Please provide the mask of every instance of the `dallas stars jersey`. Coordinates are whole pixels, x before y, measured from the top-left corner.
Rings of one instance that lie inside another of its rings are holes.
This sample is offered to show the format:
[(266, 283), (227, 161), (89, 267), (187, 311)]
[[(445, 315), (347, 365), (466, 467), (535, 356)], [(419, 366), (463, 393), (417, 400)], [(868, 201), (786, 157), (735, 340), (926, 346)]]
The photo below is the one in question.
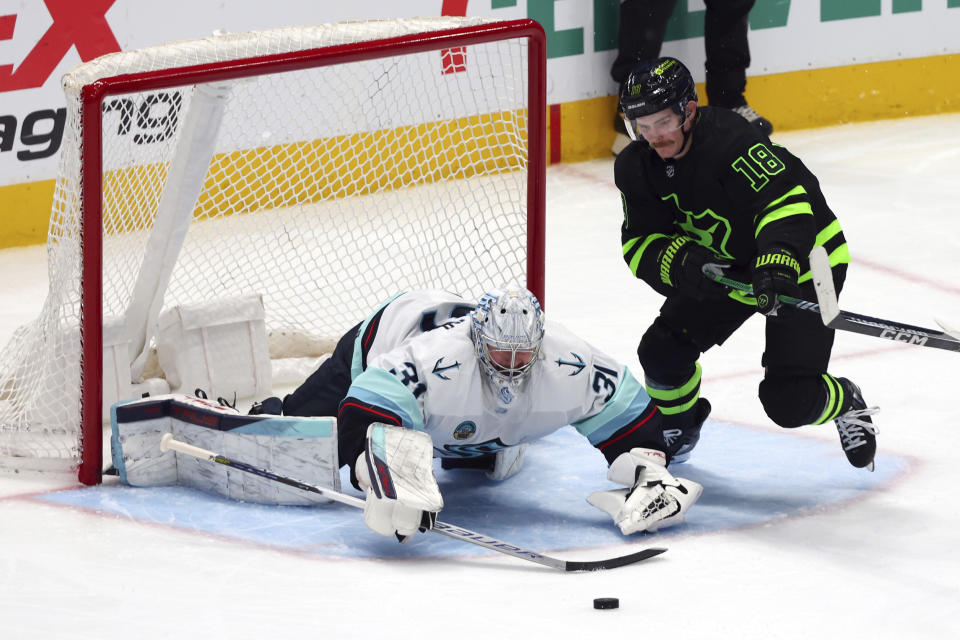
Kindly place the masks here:
[(673, 295), (674, 289), (660, 276), (659, 255), (677, 235), (684, 235), (740, 266), (749, 267), (758, 251), (779, 243), (789, 246), (798, 254), (802, 269), (801, 282), (811, 279), (807, 257), (814, 244), (825, 246), (833, 265), (849, 262), (849, 253), (840, 225), (827, 205), (815, 176), (784, 147), (773, 143), (756, 128), (737, 114), (721, 108), (699, 107), (693, 129), (691, 149), (680, 159), (663, 160), (644, 141), (632, 143), (618, 156), (615, 165), (615, 181), (622, 194), (625, 215), (622, 231), (623, 258), (636, 277), (641, 278), (662, 294)]
[(647, 394), (628, 369), (558, 325), (548, 323), (538, 363), (519, 388), (496, 385), (481, 369), (470, 334), (469, 318), (451, 320), (434, 331), (417, 336), (397, 348), (369, 360), (368, 367), (354, 381), (341, 407), (339, 422), (340, 436), (353, 443), (344, 462), (352, 463), (361, 450), (367, 423), (377, 421), (425, 431), (432, 437), (436, 456), (465, 458), (494, 453), (502, 448), (537, 440), (570, 423), (611, 460), (616, 454), (633, 446), (652, 446), (654, 442), (639, 443), (640, 427), (649, 422), (655, 438), (661, 438), (660, 429), (653, 428), (659, 415)]

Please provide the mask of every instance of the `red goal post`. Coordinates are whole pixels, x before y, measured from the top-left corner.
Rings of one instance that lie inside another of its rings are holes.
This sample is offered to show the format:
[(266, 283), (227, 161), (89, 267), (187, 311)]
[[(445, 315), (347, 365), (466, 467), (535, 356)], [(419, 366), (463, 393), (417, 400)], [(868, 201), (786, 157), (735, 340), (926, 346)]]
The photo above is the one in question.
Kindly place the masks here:
[[(40, 350), (38, 340), (79, 331), (79, 397), (47, 423), (79, 408), (79, 425), (74, 435), (69, 424), (41, 430), (67, 441), (67, 454), (54, 450), (52, 457), (73, 459), (82, 484), (100, 483), (103, 455), (105, 326), (120, 316), (124, 340), (137, 332), (129, 349), (136, 382), (146, 376), (135, 354), (149, 352), (158, 309), (226, 293), (262, 293), (268, 317), (279, 308), (281, 327), (322, 310), (344, 316), (333, 321), (306, 319), (310, 330), (335, 335), (369, 312), (371, 302), (403, 288), (436, 287), (474, 297), (502, 279), (521, 279), (544, 300), (545, 116), (546, 43), (542, 28), (532, 20), (499, 21), (445, 18), (370, 22), (375, 35), (333, 44), (246, 55), (159, 68), (125, 70), (105, 64), (80, 87), (76, 130), (79, 171), (64, 170), (72, 160), (63, 159), (50, 232), (58, 251), (79, 254), (79, 301), (71, 302), (68, 283), (61, 307), (77, 311), (76, 329), (59, 310), (55, 330), (47, 319), (40, 334), (0, 354), (0, 368)], [(0, 410), (0, 464), (29, 456), (30, 420), (13, 421)], [(17, 380), (3, 372), (5, 384), (18, 390), (30, 376), (60, 369), (70, 396), (71, 337), (50, 348), (67, 364), (33, 371), (16, 361)], [(188, 212), (188, 227), (158, 230), (167, 210)], [(105, 142), (111, 135), (139, 154), (122, 159)], [(51, 293), (72, 271), (51, 261)], [(336, 67), (345, 74), (308, 81), (296, 78)], [(195, 227), (208, 234), (204, 244), (192, 245)], [(44, 400), (15, 397), (19, 406), (39, 406)], [(197, 152), (212, 129), (218, 132), (205, 153)], [(174, 250), (156, 243), (183, 234)], [(40, 385), (41, 394), (64, 383), (58, 378)], [(148, 326), (131, 329), (130, 317), (139, 314)], [(307, 135), (301, 131), (316, 119), (324, 121)], [(500, 66), (523, 78), (501, 78)], [(158, 290), (137, 303), (138, 290)], [(171, 114), (178, 120), (174, 134), (167, 131)], [(326, 102), (317, 95), (347, 91)], [(237, 94), (246, 112), (234, 114)], [(10, 433), (20, 449), (3, 444)], [(214, 106), (198, 117), (205, 99)], [(471, 77), (474, 63), (484, 70)], [(144, 272), (155, 279), (144, 286)], [(153, 144), (167, 145), (154, 155)], [(183, 143), (191, 134), (200, 142)], [(355, 256), (367, 261), (347, 264)]]

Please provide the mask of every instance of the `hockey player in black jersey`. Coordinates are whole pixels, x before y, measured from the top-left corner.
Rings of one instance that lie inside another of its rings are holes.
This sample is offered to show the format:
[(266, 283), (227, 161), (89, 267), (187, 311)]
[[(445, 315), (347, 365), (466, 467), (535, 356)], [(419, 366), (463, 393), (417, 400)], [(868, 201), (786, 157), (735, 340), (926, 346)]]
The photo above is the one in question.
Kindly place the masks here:
[[(853, 382), (827, 374), (834, 332), (822, 324), (818, 315), (780, 306), (777, 295), (811, 299), (815, 297), (807, 258), (812, 247), (823, 245), (829, 255), (836, 289), (841, 290), (850, 256), (840, 224), (827, 204), (815, 176), (797, 158), (733, 112), (699, 105), (692, 75), (678, 59), (664, 57), (636, 66), (622, 87), (620, 105), (631, 142), (615, 160), (615, 179), (623, 199), (624, 219), (621, 231), (623, 256), (632, 273), (666, 297), (659, 314), (642, 338), (637, 351), (649, 393), (668, 420), (666, 436), (680, 438), (680, 453), (689, 452), (699, 437), (698, 415), (710, 407), (700, 395), (700, 353), (721, 344), (757, 310), (767, 317), (759, 397), (769, 419), (786, 428), (835, 421), (845, 453), (852, 466), (873, 469), (876, 430), (859, 390)], [(754, 296), (733, 292), (704, 276), (704, 265), (753, 283)]]

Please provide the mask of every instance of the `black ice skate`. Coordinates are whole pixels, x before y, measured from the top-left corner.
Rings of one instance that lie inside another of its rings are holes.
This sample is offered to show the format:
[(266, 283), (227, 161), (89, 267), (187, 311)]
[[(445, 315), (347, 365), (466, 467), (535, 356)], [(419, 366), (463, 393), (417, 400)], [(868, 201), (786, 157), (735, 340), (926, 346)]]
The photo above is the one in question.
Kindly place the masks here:
[(704, 398), (699, 398), (694, 408), (684, 414), (689, 413), (691, 421), (688, 426), (680, 426), (676, 424), (675, 416), (663, 433), (667, 446), (667, 453), (671, 462), (678, 463), (686, 462), (689, 458), (692, 451), (698, 442), (702, 426), (711, 411), (711, 404)]
[(880, 407), (873, 407), (867, 408), (857, 385), (845, 378), (836, 379), (842, 386), (846, 396), (844, 404), (846, 410), (838, 416), (835, 421), (844, 451), (848, 460), (856, 468), (866, 468), (870, 471), (874, 471), (874, 458), (876, 451), (876, 434), (878, 430), (872, 423), (870, 416), (878, 412)]

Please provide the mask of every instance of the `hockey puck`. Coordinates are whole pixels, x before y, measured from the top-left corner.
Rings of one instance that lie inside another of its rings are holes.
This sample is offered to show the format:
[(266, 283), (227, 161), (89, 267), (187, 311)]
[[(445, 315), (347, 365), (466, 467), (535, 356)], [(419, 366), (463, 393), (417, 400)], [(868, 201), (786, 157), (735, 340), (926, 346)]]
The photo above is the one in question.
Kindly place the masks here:
[(595, 609), (615, 609), (619, 608), (619, 598), (613, 598), (605, 597), (603, 598), (595, 598), (593, 601), (593, 605)]

